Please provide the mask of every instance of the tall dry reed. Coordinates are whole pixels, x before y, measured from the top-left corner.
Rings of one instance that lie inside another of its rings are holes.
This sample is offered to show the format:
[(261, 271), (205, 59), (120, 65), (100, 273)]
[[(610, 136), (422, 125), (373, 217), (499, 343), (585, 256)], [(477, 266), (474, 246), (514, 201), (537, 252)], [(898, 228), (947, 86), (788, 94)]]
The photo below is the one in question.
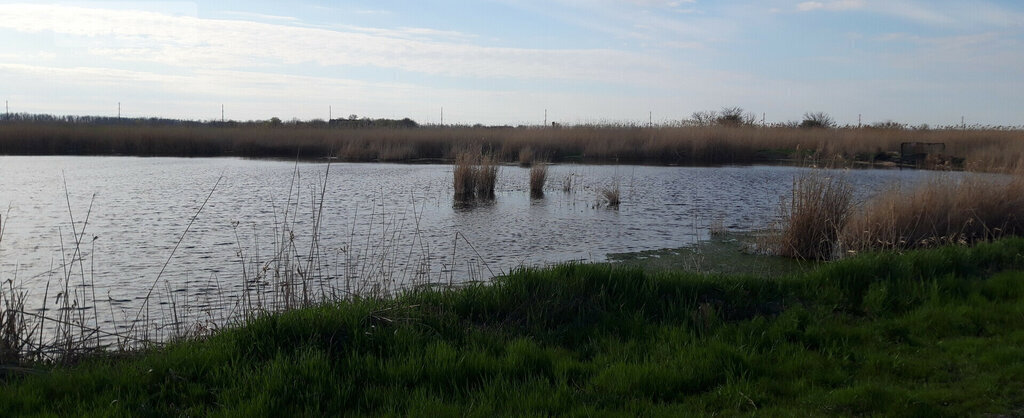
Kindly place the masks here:
[(476, 178), (475, 182), (477, 197), (488, 198), (494, 197), (498, 173), (498, 167), (496, 159), (490, 154), (480, 156), (478, 164), (476, 168)]
[(453, 169), (454, 194), (456, 199), (472, 198), (475, 194), (476, 186), (475, 162), (476, 157), (472, 154), (467, 152), (462, 152), (457, 155)]
[(1021, 174), (999, 177), (937, 175), (929, 181), (912, 187), (893, 186), (877, 194), (862, 204), (854, 206), (851, 201), (852, 191), (848, 183), (836, 176), (830, 176), (820, 170), (802, 176), (794, 181), (792, 196), (780, 206), (781, 224), (768, 244), (774, 253), (788, 257), (824, 260), (842, 255), (875, 250), (901, 250), (948, 244), (966, 244), (1012, 235), (1024, 235), (1024, 178)]
[(898, 250), (952, 243), (968, 243), (1024, 233), (1024, 177), (1016, 176), (1010, 179), (972, 176), (958, 179), (947, 176), (939, 176), (915, 187), (892, 187), (871, 199), (853, 216), (842, 237), (843, 245), (851, 251), (882, 249)]
[(453, 177), (454, 193), (456, 200), (464, 200), (476, 197), (485, 198), (493, 197), (495, 190), (498, 173), (498, 167), (496, 159), (490, 154), (485, 155), (480, 152), (463, 151), (456, 154), (455, 163), (453, 167)]
[(792, 194), (787, 203), (784, 199), (780, 206), (781, 220), (781, 228), (771, 245), (777, 254), (788, 257), (804, 259), (822, 260), (832, 258), (837, 250), (838, 238), (845, 227), (852, 212), (852, 186), (841, 176), (813, 172), (794, 179)]

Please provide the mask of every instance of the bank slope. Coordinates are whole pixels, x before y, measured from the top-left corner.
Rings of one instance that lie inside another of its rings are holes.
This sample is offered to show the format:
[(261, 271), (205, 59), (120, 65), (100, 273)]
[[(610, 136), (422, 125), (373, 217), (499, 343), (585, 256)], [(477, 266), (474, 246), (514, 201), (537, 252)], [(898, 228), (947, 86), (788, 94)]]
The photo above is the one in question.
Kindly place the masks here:
[(421, 290), (390, 300), (363, 300), (264, 317), (200, 341), (189, 341), (130, 356), (93, 358), (73, 366), (8, 373), (0, 391), (0, 415), (315, 415), (345, 413), (380, 415), (596, 414), (607, 413), (670, 415), (714, 414), (954, 416), (1021, 412), (1024, 398), (1024, 239), (1008, 239), (971, 248), (951, 247), (900, 254), (869, 254), (830, 264), (801, 275), (773, 279), (744, 276), (704, 276), (681, 273), (651, 273), (602, 265), (571, 265), (515, 272), (492, 283), (453, 290)]

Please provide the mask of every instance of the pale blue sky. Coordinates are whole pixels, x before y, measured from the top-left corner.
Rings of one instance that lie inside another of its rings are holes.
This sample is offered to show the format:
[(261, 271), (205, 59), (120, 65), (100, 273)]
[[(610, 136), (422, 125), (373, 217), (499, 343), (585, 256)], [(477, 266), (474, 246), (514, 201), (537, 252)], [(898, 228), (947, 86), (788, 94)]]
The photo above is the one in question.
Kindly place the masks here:
[(500, 124), (541, 123), (547, 108), (549, 122), (646, 121), (650, 111), (656, 122), (686, 118), (694, 111), (740, 106), (772, 122), (798, 120), (807, 111), (826, 111), (841, 123), (893, 120), (914, 124), (953, 125), (964, 115), (969, 123), (1024, 125), (1024, 4), (1015, 1), (821, 0), (711, 1), (689, 0), (495, 0), (491, 1), (355, 1), (321, 2), (238, 1), (202, 2), (113, 1), (44, 3), (0, 2), (0, 100), (10, 101), (11, 112), (115, 115), (120, 101), (124, 116), (218, 119), (222, 103), (229, 119), (327, 118), (329, 106), (335, 116), (410, 117), (424, 123), (436, 123), (444, 106), (445, 122)]

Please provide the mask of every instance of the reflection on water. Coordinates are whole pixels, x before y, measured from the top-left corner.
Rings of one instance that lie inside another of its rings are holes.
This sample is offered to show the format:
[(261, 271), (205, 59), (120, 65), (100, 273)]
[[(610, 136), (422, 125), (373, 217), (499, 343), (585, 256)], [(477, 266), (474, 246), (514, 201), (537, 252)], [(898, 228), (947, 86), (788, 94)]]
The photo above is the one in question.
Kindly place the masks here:
[[(0, 157), (0, 204), (10, 208), (2, 214), (5, 227), (0, 245), (0, 279), (15, 279), (38, 300), (48, 286), (70, 277), (83, 277), (82, 289), (94, 284), (98, 298), (114, 306), (103, 321), (119, 320), (118, 307), (137, 304), (155, 284), (176, 296), (193, 299), (191, 306), (225, 310), (239, 302), (214, 295), (235, 294), (238, 289), (270, 289), (274, 284), (270, 261), (286, 252), (295, 263), (317, 259), (304, 269), (337, 291), (352, 292), (385, 282), (391, 288), (424, 281), (447, 282), (481, 279), (519, 267), (575, 260), (605, 260), (605, 254), (684, 246), (706, 236), (709, 223), (719, 219), (730, 230), (764, 227), (802, 169), (789, 167), (735, 167), (551, 166), (543, 195), (530, 195), (528, 184), (529, 168), (501, 167), (494, 199), (453, 201), (450, 165), (333, 164), (326, 179), (327, 164), (251, 160), (105, 157)], [(930, 174), (916, 171), (835, 171), (850, 178), (862, 198), (887, 183), (919, 181)], [(599, 204), (600, 191), (616, 182), (621, 188), (621, 206), (612, 209)], [(189, 224), (219, 178), (221, 182), (193, 223)]]

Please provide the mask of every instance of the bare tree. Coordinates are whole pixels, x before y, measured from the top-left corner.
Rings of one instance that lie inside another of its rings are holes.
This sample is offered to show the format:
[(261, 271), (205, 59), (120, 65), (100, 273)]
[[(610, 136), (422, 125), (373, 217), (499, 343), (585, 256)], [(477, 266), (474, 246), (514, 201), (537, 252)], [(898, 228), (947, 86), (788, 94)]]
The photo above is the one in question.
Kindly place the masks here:
[(740, 107), (723, 107), (715, 121), (717, 125), (728, 126), (741, 126), (754, 124), (756, 120), (756, 116), (753, 114), (748, 112), (744, 112), (744, 109)]
[(693, 113), (689, 122), (694, 125), (701, 126), (709, 126), (715, 123), (718, 116), (717, 112), (713, 111), (698, 111)]

